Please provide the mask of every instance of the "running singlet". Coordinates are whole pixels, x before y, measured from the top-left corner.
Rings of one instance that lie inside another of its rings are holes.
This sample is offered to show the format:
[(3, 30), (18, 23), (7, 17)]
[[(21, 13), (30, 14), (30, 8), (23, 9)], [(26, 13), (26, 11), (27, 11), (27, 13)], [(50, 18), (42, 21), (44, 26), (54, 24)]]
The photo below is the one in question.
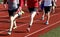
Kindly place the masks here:
[(52, 2), (51, 4), (52, 0), (44, 0), (44, 6), (52, 6)]
[(37, 7), (38, 7), (38, 1), (36, 0), (27, 0), (27, 4), (28, 8)]
[(18, 4), (16, 0), (11, 1), (13, 0), (7, 0), (8, 4), (8, 9), (11, 10), (18, 8), (18, 5), (16, 4)]
[(43, 11), (44, 5), (44, 0), (41, 2), (41, 6), (40, 6)]

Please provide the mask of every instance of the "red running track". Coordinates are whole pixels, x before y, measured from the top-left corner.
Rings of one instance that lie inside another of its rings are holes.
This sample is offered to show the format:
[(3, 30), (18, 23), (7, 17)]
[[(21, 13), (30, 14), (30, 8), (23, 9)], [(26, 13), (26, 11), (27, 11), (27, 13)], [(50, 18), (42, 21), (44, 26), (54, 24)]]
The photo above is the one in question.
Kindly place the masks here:
[[(26, 28), (27, 29), (28, 26), (30, 21), (30, 13), (27, 12), (25, 12), (25, 14), (23, 14), (23, 16), (21, 18), (17, 19), (17, 26), (19, 27), (16, 29), (12, 31), (12, 35), (8, 35), (7, 32), (8, 31), (10, 25), (10, 20), (9, 20), (8, 12), (7, 12), (7, 9), (4, 8), (2, 5), (0, 5), (0, 37), (38, 37), (39, 35), (41, 35), (57, 27), (60, 26), (60, 11), (59, 10), (60, 10), (60, 8), (59, 7), (60, 5), (59, 5), (59, 2), (60, 0), (58, 0), (57, 5), (59, 6), (56, 8), (56, 12), (53, 14), (53, 13), (51, 13), (51, 19), (50, 19), (50, 24), (48, 25), (43, 24), (45, 23), (46, 20), (43, 21), (41, 20), (42, 12), (39, 15), (36, 15), (35, 19), (34, 20), (33, 26), (31, 27), (31, 32), (27, 32)], [(45, 19), (46, 19), (46, 16)], [(38, 17), (37, 17), (38, 16)]]

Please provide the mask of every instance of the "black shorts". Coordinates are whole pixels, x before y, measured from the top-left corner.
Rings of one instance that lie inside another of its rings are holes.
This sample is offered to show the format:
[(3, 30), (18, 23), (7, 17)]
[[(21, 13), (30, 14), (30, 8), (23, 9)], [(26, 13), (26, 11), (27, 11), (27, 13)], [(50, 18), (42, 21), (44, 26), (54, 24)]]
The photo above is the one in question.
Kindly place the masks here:
[(19, 4), (17, 4), (18, 6), (18, 8), (12, 10), (8, 10), (9, 16), (14, 16), (16, 11), (18, 10), (19, 6)]
[(16, 11), (18, 10), (16, 9), (12, 9), (14, 10), (8, 10), (9, 16), (14, 16)]
[(33, 8), (35, 7), (31, 8), (28, 8), (29, 12), (32, 13), (32, 12), (37, 10), (37, 8)]
[(46, 14), (47, 13), (51, 11), (51, 6), (44, 6), (44, 10)]

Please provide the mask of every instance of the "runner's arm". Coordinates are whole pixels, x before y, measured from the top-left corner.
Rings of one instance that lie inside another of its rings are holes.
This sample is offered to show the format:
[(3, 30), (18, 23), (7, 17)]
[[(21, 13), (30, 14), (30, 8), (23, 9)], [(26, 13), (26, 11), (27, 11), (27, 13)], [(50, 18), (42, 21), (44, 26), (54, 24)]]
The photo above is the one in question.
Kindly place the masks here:
[(18, 9), (18, 11), (21, 11), (23, 6), (23, 0), (19, 0), (19, 5), (20, 5)]

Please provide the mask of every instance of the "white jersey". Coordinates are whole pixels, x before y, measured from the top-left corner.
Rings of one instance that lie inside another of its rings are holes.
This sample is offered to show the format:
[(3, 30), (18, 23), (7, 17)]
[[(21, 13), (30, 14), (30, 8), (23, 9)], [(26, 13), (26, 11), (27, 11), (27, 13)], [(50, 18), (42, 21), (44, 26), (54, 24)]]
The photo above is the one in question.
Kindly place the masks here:
[(12, 3), (10, 0), (8, 0), (8, 9), (11, 10), (18, 8), (18, 5), (17, 5), (19, 1), (18, 0), (14, 0)]
[(52, 6), (52, 0), (44, 0), (44, 6)]
[(16, 0), (17, 4), (19, 4), (19, 0)]

